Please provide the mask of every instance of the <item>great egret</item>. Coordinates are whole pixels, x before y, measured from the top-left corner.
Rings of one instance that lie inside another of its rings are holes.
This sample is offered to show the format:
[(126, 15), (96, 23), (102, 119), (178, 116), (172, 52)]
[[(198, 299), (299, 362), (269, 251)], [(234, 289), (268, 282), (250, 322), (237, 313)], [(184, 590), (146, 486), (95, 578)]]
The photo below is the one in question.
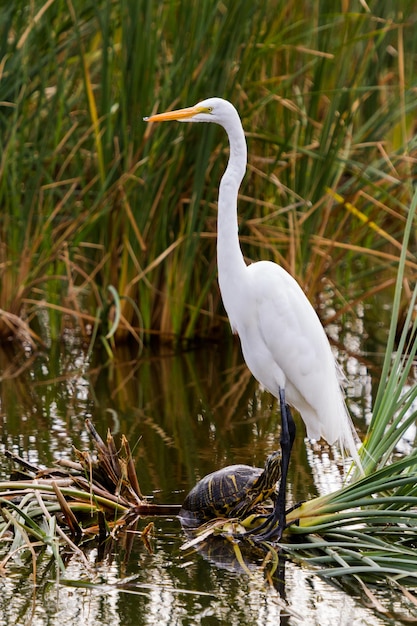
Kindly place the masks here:
[(314, 439), (325, 438), (330, 445), (337, 442), (348, 451), (360, 467), (360, 462), (355, 442), (357, 437), (345, 405), (335, 360), (328, 339), (316, 313), (305, 294), (295, 279), (280, 266), (271, 261), (260, 261), (247, 265), (242, 254), (238, 234), (237, 199), (240, 185), (246, 170), (247, 160), (247, 146), (239, 114), (231, 103), (221, 98), (208, 98), (189, 108), (153, 115), (143, 119), (149, 123), (176, 120), (182, 122), (210, 122), (219, 124), (227, 133), (230, 145), (229, 161), (220, 183), (218, 201), (217, 254), (219, 284), (222, 298), (233, 332), (239, 336), (245, 361), (255, 378), (279, 400), (282, 424), (280, 442), (282, 454), (281, 480), (273, 511), (263, 528), (261, 538), (276, 541), (280, 539), (286, 525), (286, 482), (290, 456), (296, 430), (289, 406), (298, 409), (305, 423), (308, 437)]

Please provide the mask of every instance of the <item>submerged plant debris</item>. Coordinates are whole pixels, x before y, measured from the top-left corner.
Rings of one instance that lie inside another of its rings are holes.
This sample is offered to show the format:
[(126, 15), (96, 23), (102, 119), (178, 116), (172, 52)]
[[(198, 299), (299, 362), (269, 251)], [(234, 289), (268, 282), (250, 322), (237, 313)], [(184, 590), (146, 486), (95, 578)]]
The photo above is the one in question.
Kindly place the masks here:
[[(2, 568), (14, 554), (7, 552), (7, 545), (13, 550), (33, 549), (34, 541), (39, 546), (58, 541), (66, 547), (78, 545), (87, 539), (97, 538), (101, 543), (111, 535), (114, 539), (121, 532), (135, 527), (140, 516), (176, 514), (179, 508), (175, 505), (158, 505), (150, 502), (142, 495), (129, 444), (126, 438), (122, 435), (120, 449), (116, 448), (113, 436), (108, 432), (106, 444), (102, 439), (88, 418), (85, 423), (96, 450), (96, 459), (88, 452), (74, 449), (76, 461), (60, 460), (51, 468), (40, 468), (7, 451), (5, 455), (18, 465), (18, 469), (12, 473), (10, 480), (0, 482), (0, 502), (3, 521), (0, 525), (0, 550), (3, 556)], [(145, 539), (151, 527), (147, 525), (141, 532)], [(56, 533), (45, 532), (45, 524), (55, 529)]]

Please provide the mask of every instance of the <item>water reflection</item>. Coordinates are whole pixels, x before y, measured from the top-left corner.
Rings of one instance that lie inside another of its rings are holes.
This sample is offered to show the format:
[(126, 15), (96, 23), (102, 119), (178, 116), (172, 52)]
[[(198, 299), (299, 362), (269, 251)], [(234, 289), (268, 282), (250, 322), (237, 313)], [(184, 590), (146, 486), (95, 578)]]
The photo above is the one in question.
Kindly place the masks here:
[[(275, 400), (260, 390), (243, 363), (237, 342), (222, 346), (205, 346), (187, 353), (145, 351), (140, 358), (126, 348), (118, 350), (112, 362), (103, 364), (103, 354), (95, 353), (90, 363), (81, 349), (64, 352), (57, 345), (47, 354), (19, 357), (14, 375), (2, 378), (0, 400), (1, 438), (0, 451), (6, 448), (28, 460), (48, 466), (61, 457), (72, 458), (72, 447), (92, 449), (83, 424), (87, 417), (92, 419), (98, 431), (104, 436), (107, 429), (127, 435), (134, 455), (142, 492), (152, 496), (157, 502), (178, 503), (200, 477), (225, 465), (243, 463), (263, 466), (266, 455), (275, 450), (279, 439), (279, 419)], [(343, 591), (331, 588), (312, 573), (290, 562), (285, 565), (285, 599), (279, 585), (268, 585), (263, 569), (255, 563), (250, 575), (238, 573), (233, 566), (214, 564), (213, 554), (184, 553), (180, 548), (185, 539), (177, 519), (157, 518), (152, 553), (135, 536), (130, 553), (118, 544), (103, 555), (92, 549), (89, 556), (97, 571), (96, 585), (90, 588), (73, 587), (68, 584), (40, 586), (38, 592), (27, 577), (31, 562), (17, 564), (10, 577), (5, 578), (0, 601), (0, 614), (4, 625), (25, 623), (32, 615), (34, 624), (80, 624), (167, 624), (313, 624), (384, 623)], [(298, 433), (289, 475), (289, 502), (296, 502), (336, 488), (343, 478), (343, 463), (334, 449), (303, 441), (304, 425), (297, 419)], [(348, 403), (359, 427), (371, 410), (371, 389), (370, 374), (365, 360), (358, 360), (349, 350), (341, 351), (346, 339), (339, 334), (336, 338), (348, 381)], [(86, 577), (81, 564), (72, 558), (67, 564), (66, 579), (78, 581)], [(39, 576), (45, 580), (55, 576), (46, 553), (39, 566)], [(15, 355), (0, 351), (0, 372), (10, 372)], [(9, 474), (10, 466), (5, 460), (0, 469), (3, 479)], [(19, 371), (26, 358), (28, 367)], [(22, 571), (27, 573), (22, 585)]]
[[(178, 540), (165, 535), (162, 526), (160, 537), (156, 543), (154, 556), (145, 557), (138, 551), (132, 554), (131, 565), (123, 571), (123, 578), (119, 577), (121, 568), (116, 558), (104, 562), (97, 567), (102, 584), (89, 588), (77, 588), (62, 580), (61, 586), (49, 585), (44, 587), (42, 596), (32, 603), (30, 584), (23, 585), (18, 594), (12, 584), (6, 584), (0, 602), (2, 623), (8, 625), (25, 623), (27, 618), (33, 616), (32, 624), (82, 624), (86, 626), (108, 625), (156, 625), (165, 626), (195, 624), (226, 624), (233, 626), (248, 624), (316, 625), (325, 626), (360, 624), (380, 625), (384, 622), (359, 605), (341, 590), (332, 588), (311, 573), (290, 562), (286, 563), (285, 580), (286, 598), (282, 597), (275, 587), (267, 585), (261, 570), (253, 570), (250, 576), (237, 576), (226, 570), (208, 566), (199, 556), (185, 560), (178, 556)], [(83, 574), (78, 563), (72, 562), (67, 567), (67, 581), (79, 580)], [(167, 554), (170, 561), (167, 568)]]

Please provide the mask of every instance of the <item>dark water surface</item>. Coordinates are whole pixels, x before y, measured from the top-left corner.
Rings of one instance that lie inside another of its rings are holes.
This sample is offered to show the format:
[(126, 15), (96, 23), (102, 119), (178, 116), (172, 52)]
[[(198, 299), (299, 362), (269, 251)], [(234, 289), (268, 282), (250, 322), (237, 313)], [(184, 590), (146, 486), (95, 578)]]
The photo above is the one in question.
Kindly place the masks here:
[[(133, 450), (141, 491), (159, 503), (181, 503), (187, 490), (204, 474), (234, 462), (262, 465), (267, 455), (278, 447), (280, 422), (275, 401), (258, 387), (242, 361), (238, 344), (231, 342), (225, 346), (207, 345), (178, 355), (169, 350), (117, 351), (113, 361), (105, 363), (105, 354), (96, 353), (90, 363), (81, 349), (66, 351), (55, 345), (48, 354), (15, 358), (11, 352), (0, 351), (1, 388), (0, 393), (1, 451), (9, 450), (37, 464), (49, 466), (57, 459), (73, 458), (72, 446), (82, 450), (93, 449), (83, 423), (88, 416), (104, 438), (109, 427), (116, 438), (125, 433)], [(389, 623), (347, 591), (329, 585), (307, 568), (289, 561), (280, 563), (280, 575), (270, 584), (262, 568), (254, 561), (250, 571), (242, 571), (232, 552), (212, 546), (206, 554), (181, 549), (186, 538), (176, 517), (154, 518), (155, 529), (150, 551), (137, 534), (115, 544), (108, 543), (104, 555), (93, 548), (86, 554), (96, 572), (93, 585), (80, 586), (80, 580), (87, 581), (83, 567), (74, 557), (67, 562), (66, 578), (58, 583), (47, 551), (38, 561), (38, 588), (28, 576), (32, 568), (17, 558), (0, 580), (0, 626), (19, 624), (113, 625), (172, 624), (319, 624), (323, 626)], [(289, 477), (289, 501), (298, 502), (335, 488), (341, 484), (340, 465), (331, 459), (336, 452), (304, 440), (304, 425), (297, 419), (298, 432)], [(339, 356), (347, 375), (348, 405), (359, 429), (364, 431), (372, 406), (372, 387), (378, 371), (374, 358), (351, 356), (360, 349), (360, 328), (345, 334)], [(6, 479), (12, 466), (4, 457), (0, 466), (1, 479)], [(139, 531), (151, 520), (143, 519), (138, 522)]]

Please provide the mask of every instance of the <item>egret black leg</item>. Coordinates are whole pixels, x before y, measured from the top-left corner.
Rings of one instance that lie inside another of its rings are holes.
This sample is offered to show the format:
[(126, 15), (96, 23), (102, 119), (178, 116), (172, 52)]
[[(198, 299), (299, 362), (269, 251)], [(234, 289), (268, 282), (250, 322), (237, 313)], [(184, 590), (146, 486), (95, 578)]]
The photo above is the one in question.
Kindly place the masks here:
[[(284, 531), (286, 524), (286, 490), (288, 471), (290, 459), (293, 443), (295, 438), (296, 430), (295, 424), (289, 407), (285, 400), (285, 390), (280, 388), (280, 404), (282, 425), (281, 436), (280, 440), (282, 457), (281, 462), (281, 476), (278, 494), (274, 509), (274, 514), (278, 522), (279, 539)], [(270, 533), (273, 535), (273, 528)]]
[(291, 452), (296, 432), (296, 428), (290, 409), (285, 400), (285, 389), (280, 389), (279, 395), (282, 425), (280, 441), (282, 458), (281, 459), (281, 475), (279, 489), (274, 505), (274, 509), (270, 517), (265, 525), (266, 531), (258, 535), (258, 539), (279, 541), (286, 527), (286, 485)]

